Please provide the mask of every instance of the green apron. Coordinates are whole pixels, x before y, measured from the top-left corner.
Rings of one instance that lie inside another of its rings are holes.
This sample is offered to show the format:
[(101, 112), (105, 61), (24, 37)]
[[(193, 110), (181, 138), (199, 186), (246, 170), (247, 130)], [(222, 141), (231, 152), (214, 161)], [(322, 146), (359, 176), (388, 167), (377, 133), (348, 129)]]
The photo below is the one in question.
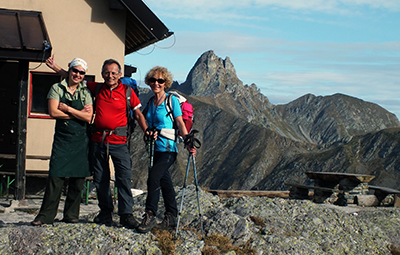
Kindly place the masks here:
[[(86, 177), (90, 176), (89, 161), (88, 157), (89, 147), (89, 136), (86, 122), (76, 119), (71, 119), (65, 120), (61, 119), (57, 119), (56, 122), (50, 165), (49, 176), (56, 177)], [(77, 90), (78, 96), (72, 101), (65, 98), (65, 92), (60, 101), (78, 110), (82, 110), (84, 106), (81, 100), (79, 92)]]

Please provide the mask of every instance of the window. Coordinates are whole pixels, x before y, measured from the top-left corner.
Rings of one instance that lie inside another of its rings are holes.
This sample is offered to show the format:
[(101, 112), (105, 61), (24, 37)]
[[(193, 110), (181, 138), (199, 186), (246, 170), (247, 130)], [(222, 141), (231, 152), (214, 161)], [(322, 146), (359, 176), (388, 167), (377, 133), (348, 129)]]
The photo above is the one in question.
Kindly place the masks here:
[(61, 76), (57, 74), (51, 73), (31, 72), (30, 100), (30, 106), (29, 117), (48, 117), (49, 119), (48, 110), (47, 99), (47, 95), (52, 85), (61, 81)]
[[(61, 81), (61, 76), (57, 74), (53, 73), (39, 72), (31, 72), (30, 96), (29, 109), (29, 117), (38, 118), (50, 118), (48, 111), (47, 95), (52, 85)], [(85, 80), (90, 81), (94, 81), (96, 76), (92, 75), (85, 75)]]

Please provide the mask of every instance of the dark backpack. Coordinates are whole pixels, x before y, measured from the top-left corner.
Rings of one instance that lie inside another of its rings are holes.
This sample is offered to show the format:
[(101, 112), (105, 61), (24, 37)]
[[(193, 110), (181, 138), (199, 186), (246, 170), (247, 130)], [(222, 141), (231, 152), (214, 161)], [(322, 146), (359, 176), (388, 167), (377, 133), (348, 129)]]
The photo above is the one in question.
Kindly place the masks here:
[(129, 77), (123, 77), (120, 79), (122, 84), (128, 85), (131, 86), (138, 98), (139, 98), (139, 92), (136, 80)]
[[(139, 92), (136, 80), (129, 77), (122, 77), (120, 80), (122, 84), (129, 85), (133, 90), (138, 98), (139, 98)], [(136, 126), (136, 123), (134, 118), (133, 117), (133, 110), (131, 110), (130, 113), (130, 120), (128, 117), (129, 125), (129, 126), (131, 134), (133, 133)]]

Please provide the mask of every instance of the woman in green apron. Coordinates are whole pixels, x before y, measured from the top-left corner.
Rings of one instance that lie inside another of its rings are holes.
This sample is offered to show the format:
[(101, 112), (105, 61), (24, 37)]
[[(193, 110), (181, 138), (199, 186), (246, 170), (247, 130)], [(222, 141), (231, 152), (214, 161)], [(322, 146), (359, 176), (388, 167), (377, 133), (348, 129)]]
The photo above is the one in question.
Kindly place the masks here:
[(89, 137), (88, 132), (87, 125), (91, 120), (93, 112), (93, 100), (90, 92), (83, 82), (83, 79), (87, 70), (87, 65), (85, 61), (76, 57), (69, 64), (68, 77), (60, 82), (53, 85), (48, 94), (48, 106), (50, 116), (56, 119), (55, 131), (51, 156), (50, 161), (49, 176), (41, 208), (39, 213), (31, 224), (35, 226), (39, 226), (43, 224), (52, 224), (57, 214), (61, 194), (65, 180), (68, 176), (69, 180), (67, 195), (65, 202), (63, 221), (69, 223), (77, 223), (79, 218), (79, 212), (81, 197), (81, 193), (86, 177), (90, 176), (88, 156)]

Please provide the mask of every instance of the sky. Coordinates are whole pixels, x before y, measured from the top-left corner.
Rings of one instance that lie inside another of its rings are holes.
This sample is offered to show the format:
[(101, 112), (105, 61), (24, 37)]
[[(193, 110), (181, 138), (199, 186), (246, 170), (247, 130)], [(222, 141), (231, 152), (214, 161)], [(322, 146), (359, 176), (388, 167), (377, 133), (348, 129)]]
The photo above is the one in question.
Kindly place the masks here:
[(285, 104), (309, 93), (319, 96), (326, 96), (341, 93), (377, 104), (400, 117), (400, 0), (217, 0), (199, 0), (193, 1), (171, 0), (142, 0), (175, 35), (125, 57), (125, 64), (136, 66), (139, 71), (131, 76), (138, 81), (139, 86), (144, 86), (143, 77), (152, 67), (159, 65), (167, 67), (179, 83), (183, 83), (199, 57), (208, 50), (213, 50), (215, 54), (223, 59), (229, 57), (235, 68), (238, 78), (245, 84), (255, 84), (273, 105)]

